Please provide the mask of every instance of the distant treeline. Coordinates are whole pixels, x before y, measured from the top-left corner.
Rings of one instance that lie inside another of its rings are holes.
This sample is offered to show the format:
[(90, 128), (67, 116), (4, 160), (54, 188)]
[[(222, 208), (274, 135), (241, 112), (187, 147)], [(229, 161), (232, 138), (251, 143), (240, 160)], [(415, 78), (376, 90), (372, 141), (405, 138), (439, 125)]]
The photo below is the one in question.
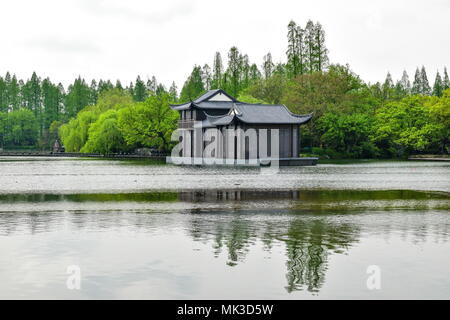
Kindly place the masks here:
[[(145, 81), (138, 77), (135, 82), (125, 87), (118, 81), (114, 84), (108, 80), (92, 81), (90, 85), (79, 76), (66, 90), (61, 84), (56, 85), (48, 79), (41, 80), (35, 73), (26, 83), (8, 74), (0, 80), (0, 146), (13, 147), (31, 145), (48, 148), (59, 135), (68, 150), (72, 151), (109, 152), (129, 151), (134, 148), (145, 146), (167, 148), (171, 145), (165, 139), (176, 126), (176, 116), (168, 108), (168, 102), (186, 102), (194, 99), (209, 89), (221, 88), (242, 101), (284, 104), (293, 112), (300, 114), (314, 112), (314, 120), (302, 130), (302, 151), (327, 157), (400, 157), (415, 153), (446, 153), (449, 147), (450, 125), (450, 82), (446, 67), (436, 73), (434, 83), (430, 84), (425, 67), (417, 68), (413, 79), (404, 71), (401, 78), (395, 82), (389, 72), (385, 81), (372, 84), (363, 82), (348, 66), (329, 62), (324, 30), (321, 24), (308, 21), (303, 28), (292, 21), (288, 23), (286, 61), (274, 62), (270, 53), (265, 54), (261, 67), (251, 62), (248, 56), (235, 47), (230, 48), (224, 63), (220, 52), (215, 53), (212, 65), (195, 66), (182, 87), (179, 96), (174, 82), (168, 89), (153, 78)], [(148, 120), (155, 110), (167, 116), (168, 122), (157, 116), (157, 121), (147, 123), (146, 132), (133, 131), (134, 139), (125, 133), (125, 113), (130, 119), (138, 114)], [(109, 134), (113, 137), (107, 143), (88, 141), (94, 137), (105, 139)], [(152, 126), (159, 127), (153, 131)]]
[(50, 147), (56, 137), (58, 127), (77, 115), (84, 107), (96, 104), (99, 96), (104, 92), (114, 89), (122, 91), (130, 95), (135, 102), (143, 101), (152, 94), (163, 92), (169, 93), (173, 100), (177, 100), (175, 83), (168, 90), (153, 77), (145, 82), (138, 76), (135, 82), (123, 87), (119, 79), (114, 84), (109, 80), (92, 80), (89, 85), (84, 78), (78, 77), (66, 90), (61, 83), (53, 83), (49, 78), (41, 79), (34, 71), (30, 79), (24, 81), (7, 72), (4, 78), (0, 76), (0, 147), (14, 147), (33, 146), (46, 149)]

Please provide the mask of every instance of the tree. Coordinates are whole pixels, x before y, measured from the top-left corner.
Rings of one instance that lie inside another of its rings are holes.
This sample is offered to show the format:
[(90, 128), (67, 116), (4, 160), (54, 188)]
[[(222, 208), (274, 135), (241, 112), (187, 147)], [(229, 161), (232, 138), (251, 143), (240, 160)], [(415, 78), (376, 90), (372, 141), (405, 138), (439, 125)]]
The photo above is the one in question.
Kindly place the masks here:
[(239, 58), (240, 77), (239, 82), (239, 91), (240, 91), (248, 87), (250, 83), (250, 64), (248, 55), (246, 54), (242, 55), (242, 53)]
[(386, 79), (383, 85), (383, 95), (384, 99), (388, 99), (392, 97), (394, 89), (394, 86), (392, 78), (390, 73), (388, 71)]
[(421, 90), (421, 94), (426, 95), (431, 95), (431, 88), (429, 84), (425, 68), (426, 67), (422, 66), (420, 77), (421, 77), (421, 82), (422, 86)]
[(171, 133), (177, 128), (178, 113), (169, 107), (169, 100), (170, 98), (168, 94), (157, 96), (150, 96), (145, 102), (136, 104), (130, 107), (122, 109), (118, 113), (118, 124), (125, 140), (128, 145), (137, 145), (149, 147), (157, 147), (161, 150), (168, 150), (170, 143)]
[(193, 70), (191, 74), (186, 81), (183, 86), (180, 95), (180, 101), (185, 102), (191, 101), (203, 94), (205, 90), (202, 77), (202, 71), (200, 66), (194, 66)]
[(211, 69), (208, 64), (206, 64), (203, 66), (202, 73), (202, 79), (204, 87), (206, 90), (210, 90), (211, 86), (212, 78), (211, 73)]
[(173, 81), (171, 86), (169, 90), (170, 101), (173, 102), (177, 102), (178, 98), (177, 87), (174, 81)]
[(250, 67), (249, 73), (250, 79), (250, 83), (253, 84), (260, 80), (262, 76), (261, 73), (258, 68), (256, 64), (252, 64)]
[(13, 75), (7, 89), (8, 98), (9, 102), (9, 106), (10, 110), (18, 110), (20, 107), (20, 86), (18, 81), (16, 77), (16, 75)]
[[(287, 36), (288, 40), (288, 48), (286, 53), (287, 55), (287, 64), (289, 72), (289, 77), (296, 77), (300, 72), (300, 60), (299, 35), (299, 31), (303, 30), (298, 28), (295, 22), (291, 20), (288, 25), (288, 32)], [(303, 32), (301, 32), (301, 37), (303, 42)]]
[(20, 110), (9, 112), (6, 119), (4, 143), (9, 146), (30, 146), (34, 145), (37, 141), (39, 130), (39, 125), (36, 118), (34, 114), (31, 110), (24, 109), (20, 109)]
[(441, 77), (439, 73), (439, 71), (437, 71), (437, 72), (434, 84), (433, 89), (432, 95), (440, 97), (442, 96), (444, 89), (443, 82)]
[(314, 23), (310, 20), (308, 20), (308, 21), (305, 28), (305, 34), (306, 54), (307, 64), (308, 70), (310, 74), (317, 70), (317, 61), (316, 46), (315, 27)]
[(138, 102), (142, 102), (143, 101), (147, 98), (148, 94), (147, 93), (147, 89), (144, 82), (141, 79), (139, 75), (136, 80), (133, 95), (133, 99)]
[(211, 89), (218, 89), (222, 87), (222, 80), (224, 68), (223, 67), (221, 56), (220, 52), (216, 52), (214, 59), (213, 66), (213, 72), (211, 85)]
[(444, 71), (444, 76), (443, 85), (443, 89), (446, 90), (450, 88), (450, 82), (449, 77), (447, 72), (447, 68), (445, 66)]
[(265, 80), (266, 79), (267, 79), (272, 75), (275, 66), (272, 60), (272, 57), (270, 51), (268, 54), (263, 57), (263, 63), (262, 68)]
[[(84, 79), (79, 76), (74, 82), (73, 84), (68, 87), (68, 92), (66, 98), (65, 104), (67, 116), (69, 118), (76, 116), (77, 113), (85, 107), (89, 105), (92, 99), (91, 95), (91, 91), (89, 87), (86, 83)], [(103, 82), (101, 79), (100, 81), (103, 86)], [(98, 91), (102, 92), (101, 90)]]
[[(5, 142), (7, 131), (7, 127), (6, 129), (7, 123), (6, 125), (7, 119), (7, 113), (3, 112), (0, 112), (0, 148), (3, 148), (5, 144)], [(1, 77), (0, 80), (2, 80)]]
[(0, 78), (0, 112), (5, 113), (8, 111), (8, 94), (7, 85), (3, 78), (1, 76)]
[(363, 157), (372, 157), (376, 155), (376, 149), (370, 141), (370, 136), (373, 124), (373, 119), (369, 114), (357, 113), (346, 114), (342, 113), (338, 114), (333, 112), (326, 112), (318, 121), (317, 126), (321, 141), (326, 148), (331, 148), (336, 151), (345, 154), (346, 157), (358, 158)]
[(400, 88), (406, 95), (411, 93), (411, 85), (408, 74), (407, 74), (406, 70), (404, 70), (402, 76), (402, 77), (399, 83), (400, 83)]
[(422, 93), (422, 80), (419, 68), (416, 68), (413, 84), (411, 92), (413, 95), (417, 95)]
[(89, 130), (88, 139), (80, 151), (86, 153), (94, 153), (109, 154), (124, 151), (126, 147), (122, 133), (119, 129), (117, 121), (118, 115), (118, 111), (114, 109), (110, 109), (100, 115), (98, 119), (90, 126)]
[(431, 103), (433, 98), (422, 96), (410, 96), (398, 101), (393, 101), (378, 109), (375, 115), (375, 124), (371, 140), (377, 145), (379, 149), (385, 152), (385, 156), (405, 156), (414, 152), (442, 152), (443, 141), (448, 138), (445, 136), (448, 132), (443, 124), (433, 120), (433, 115), (431, 108), (427, 105)]
[(237, 47), (233, 46), (229, 51), (228, 56), (228, 67), (227, 72), (229, 75), (230, 87), (229, 87), (231, 95), (236, 96), (238, 95), (240, 88), (239, 89), (240, 81), (240, 56), (239, 51)]
[(115, 85), (115, 87), (116, 89), (123, 90), (123, 87), (120, 80), (118, 78)]
[(155, 76), (151, 76), (153, 77), (147, 81), (147, 89), (152, 92), (155, 93), (156, 93), (157, 87), (158, 89), (158, 84), (157, 80)]
[(111, 109), (118, 110), (130, 106), (133, 101), (130, 95), (125, 91), (117, 89), (110, 89), (110, 90), (102, 92), (99, 96), (97, 104), (92, 106), (88, 106), (83, 109), (73, 118), (67, 123), (61, 126), (59, 130), (59, 135), (67, 152), (79, 152), (85, 145), (89, 138), (89, 130), (92, 124), (98, 120), (101, 114)]
[(45, 78), (42, 83), (42, 94), (43, 116), (43, 128), (48, 129), (53, 121), (59, 120), (59, 112), (60, 104), (62, 101), (62, 97), (58, 87), (51, 83), (50, 78)]
[(327, 66), (329, 61), (328, 56), (328, 50), (325, 44), (325, 32), (323, 29), (321, 24), (318, 21), (314, 26), (313, 30), (314, 32), (314, 38), (315, 42), (314, 45), (315, 71), (323, 71)]

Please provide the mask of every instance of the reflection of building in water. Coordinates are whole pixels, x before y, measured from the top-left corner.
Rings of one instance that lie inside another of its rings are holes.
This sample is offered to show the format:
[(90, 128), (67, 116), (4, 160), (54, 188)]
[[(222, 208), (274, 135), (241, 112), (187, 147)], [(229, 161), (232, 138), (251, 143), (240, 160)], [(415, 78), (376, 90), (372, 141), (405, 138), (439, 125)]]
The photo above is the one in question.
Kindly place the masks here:
[(299, 191), (268, 191), (244, 190), (206, 190), (202, 191), (188, 191), (179, 193), (179, 200), (187, 202), (212, 202), (233, 200), (240, 201), (260, 200), (295, 199), (299, 199)]

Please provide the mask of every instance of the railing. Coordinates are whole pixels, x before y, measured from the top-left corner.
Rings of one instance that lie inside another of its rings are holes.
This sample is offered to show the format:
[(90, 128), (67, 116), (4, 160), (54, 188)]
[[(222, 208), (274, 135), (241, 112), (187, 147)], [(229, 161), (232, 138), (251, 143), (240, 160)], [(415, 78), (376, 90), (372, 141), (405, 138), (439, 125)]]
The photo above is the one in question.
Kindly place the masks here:
[(179, 120), (178, 123), (178, 128), (187, 129), (193, 128), (194, 124), (197, 121), (195, 120)]

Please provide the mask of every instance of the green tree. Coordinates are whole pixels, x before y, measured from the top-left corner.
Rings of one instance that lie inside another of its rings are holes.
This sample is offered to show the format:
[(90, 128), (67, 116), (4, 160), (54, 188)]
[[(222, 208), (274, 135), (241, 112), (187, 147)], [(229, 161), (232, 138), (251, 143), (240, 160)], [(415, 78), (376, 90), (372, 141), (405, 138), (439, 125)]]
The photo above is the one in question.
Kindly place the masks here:
[(141, 79), (139, 75), (136, 80), (134, 88), (133, 97), (135, 101), (140, 102), (144, 101), (147, 97), (148, 96), (147, 89), (145, 84)]
[[(66, 116), (69, 118), (75, 117), (79, 111), (81, 111), (85, 107), (89, 105), (92, 100), (92, 96), (90, 88), (86, 83), (85, 80), (80, 77), (78, 77), (73, 84), (69, 85), (68, 90), (65, 101)], [(102, 80), (99, 81), (103, 84)]]
[(229, 75), (229, 80), (230, 84), (229, 86), (230, 94), (233, 96), (237, 96), (239, 92), (240, 88), (240, 55), (239, 51), (237, 47), (233, 46), (229, 51), (228, 56), (228, 67), (227, 71)]
[(4, 147), (5, 143), (7, 128), (7, 113), (3, 112), (0, 112), (0, 149), (2, 149)]
[(268, 54), (263, 57), (263, 62), (262, 67), (264, 78), (267, 79), (272, 75), (275, 66), (272, 60), (272, 57), (270, 51)]
[(295, 77), (300, 74), (302, 74), (300, 64), (300, 58), (302, 53), (302, 49), (299, 44), (304, 44), (304, 34), (303, 29), (297, 26), (295, 22), (291, 20), (288, 25), (288, 32), (287, 36), (288, 40), (288, 48), (286, 52), (287, 56), (287, 63), (288, 75), (291, 77)]
[(119, 129), (117, 120), (118, 116), (118, 111), (114, 109), (110, 109), (100, 115), (98, 119), (89, 127), (88, 139), (80, 151), (86, 153), (94, 153), (109, 154), (123, 151), (127, 149), (122, 133)]
[(408, 74), (407, 73), (404, 69), (401, 80), (397, 83), (397, 94), (401, 96), (405, 96), (410, 94), (411, 92), (411, 85)]
[(431, 95), (431, 88), (429, 84), (425, 68), (423, 65), (420, 74), (422, 86), (421, 90), (421, 94), (426, 95)]
[(314, 26), (313, 30), (314, 34), (314, 52), (315, 68), (314, 66), (315, 71), (324, 71), (328, 65), (329, 61), (328, 56), (328, 50), (325, 43), (325, 32), (323, 29), (321, 24), (318, 21)]
[(173, 103), (177, 102), (178, 100), (177, 86), (176, 85), (174, 81), (173, 81), (171, 86), (169, 90), (170, 101)]
[(445, 90), (450, 88), (450, 82), (446, 67), (444, 68), (444, 72), (443, 89)]
[(212, 81), (211, 85), (211, 89), (217, 89), (222, 88), (222, 80), (224, 69), (220, 52), (216, 52), (214, 59), (213, 68)]
[(422, 86), (423, 88), (421, 74), (419, 70), (419, 68), (416, 68), (414, 79), (411, 92), (413, 95), (422, 94)]
[(379, 149), (383, 151), (385, 156), (405, 156), (415, 152), (441, 152), (442, 142), (445, 137), (445, 126), (433, 120), (432, 110), (428, 105), (434, 98), (423, 96), (410, 96), (398, 101), (393, 101), (380, 108), (376, 111), (374, 128), (371, 140), (376, 144)]
[(10, 110), (18, 110), (20, 107), (20, 86), (15, 74), (13, 76), (8, 86), (8, 97)]
[(177, 128), (178, 113), (169, 107), (169, 102), (170, 98), (168, 94), (150, 96), (145, 102), (136, 104), (130, 107), (122, 109), (118, 112), (118, 122), (119, 128), (122, 133), (125, 140), (128, 145), (135, 145), (149, 147), (157, 147), (161, 150), (168, 150), (171, 140), (171, 133)]
[(205, 92), (202, 76), (202, 71), (200, 66), (194, 66), (193, 70), (191, 74), (186, 81), (183, 86), (180, 95), (180, 102), (186, 102), (193, 100)]
[(369, 114), (357, 113), (346, 114), (331, 112), (327, 112), (319, 119), (317, 125), (320, 136), (320, 140), (325, 148), (331, 148), (335, 151), (342, 153), (346, 157), (356, 158), (367, 157), (372, 157), (376, 155), (376, 148), (370, 141), (370, 136), (372, 129), (373, 119)]
[(204, 87), (206, 90), (210, 90), (211, 88), (212, 77), (211, 73), (211, 69), (208, 64), (206, 64), (203, 66), (202, 73), (202, 78)]
[(89, 130), (92, 124), (96, 122), (102, 113), (112, 109), (116, 110), (128, 107), (133, 103), (131, 96), (125, 91), (117, 89), (111, 89), (107, 91), (104, 91), (100, 94), (96, 105), (86, 107), (78, 113), (76, 117), (71, 119), (69, 122), (61, 126), (59, 130), (59, 135), (67, 152), (79, 152), (85, 145), (89, 138)]
[(442, 79), (439, 73), (439, 71), (437, 71), (437, 72), (433, 88), (433, 90), (432, 94), (435, 96), (441, 97), (443, 93), (444, 89), (444, 87)]
[(0, 79), (0, 112), (2, 112), (4, 113), (8, 111), (8, 94), (7, 85), (3, 78), (1, 76)]
[(383, 85), (383, 95), (385, 99), (388, 99), (392, 97), (393, 95), (394, 90), (394, 86), (392, 78), (390, 73), (388, 72), (387, 76)]
[(15, 111), (9, 112), (6, 119), (4, 143), (9, 146), (31, 146), (36, 144), (38, 136), (39, 130), (39, 125), (36, 118), (34, 114), (31, 110), (22, 109)]

